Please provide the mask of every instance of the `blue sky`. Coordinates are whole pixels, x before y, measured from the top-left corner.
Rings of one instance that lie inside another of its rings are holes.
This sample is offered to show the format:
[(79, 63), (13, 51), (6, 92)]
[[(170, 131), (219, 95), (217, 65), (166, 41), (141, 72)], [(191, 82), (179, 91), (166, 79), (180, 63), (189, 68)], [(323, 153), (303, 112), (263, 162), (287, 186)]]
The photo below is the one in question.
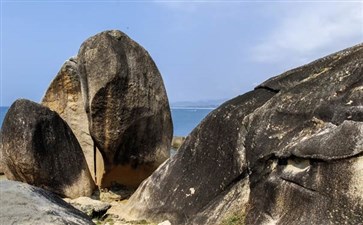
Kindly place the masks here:
[(363, 41), (363, 1), (216, 1), (137, 1), (7, 1), (1, 0), (1, 94), (0, 105), (10, 105), (16, 98), (26, 98), (39, 102), (45, 91), (65, 60), (77, 54), (79, 47), (84, 40), (99, 32), (110, 29), (120, 29), (148, 50), (162, 74), (170, 102), (185, 101), (195, 101), (213, 99), (228, 99), (251, 90), (254, 86), (270, 77), (328, 54), (359, 43)]

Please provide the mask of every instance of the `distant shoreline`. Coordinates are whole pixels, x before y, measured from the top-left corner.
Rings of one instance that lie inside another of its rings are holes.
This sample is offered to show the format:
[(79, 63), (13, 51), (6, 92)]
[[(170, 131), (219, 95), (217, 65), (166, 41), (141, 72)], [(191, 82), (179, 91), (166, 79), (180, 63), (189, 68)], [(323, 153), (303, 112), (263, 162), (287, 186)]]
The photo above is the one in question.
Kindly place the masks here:
[(191, 109), (198, 109), (213, 110), (217, 108), (218, 107), (195, 107), (191, 106), (191, 107), (186, 106), (183, 106), (179, 107), (171, 107), (171, 110), (176, 109), (188, 110)]
[[(197, 107), (191, 106), (171, 106), (170, 109), (205, 109), (212, 110), (218, 108), (218, 106), (195, 106)], [(0, 106), (0, 108), (10, 108), (10, 106)]]

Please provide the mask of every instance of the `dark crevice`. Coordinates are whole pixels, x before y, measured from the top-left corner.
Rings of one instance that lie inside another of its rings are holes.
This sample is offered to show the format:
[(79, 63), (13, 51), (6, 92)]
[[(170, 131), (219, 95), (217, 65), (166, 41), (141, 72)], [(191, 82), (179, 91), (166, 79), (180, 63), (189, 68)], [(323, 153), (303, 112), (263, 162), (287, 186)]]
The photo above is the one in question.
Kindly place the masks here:
[[(347, 121), (358, 122), (363, 123), (363, 121), (355, 119), (356, 118), (346, 118), (342, 123), (345, 121)], [(340, 125), (340, 124), (339, 123), (339, 125)]]
[(223, 194), (228, 193), (235, 185), (236, 184), (241, 181), (245, 178), (249, 176), (248, 169), (247, 167), (242, 173), (235, 178), (227, 185), (216, 194), (214, 198), (210, 199), (210, 201), (209, 201), (201, 208), (201, 212), (208, 208), (212, 203), (213, 205), (213, 201), (217, 198)]
[(340, 160), (347, 160), (358, 157), (363, 156), (363, 151), (357, 153), (349, 155), (339, 156), (333, 156), (328, 158), (327, 156), (315, 154), (316, 155), (299, 155), (295, 153), (295, 154), (277, 155), (274, 153), (264, 156), (257, 160), (261, 162), (271, 160), (277, 160), (278, 164), (281, 165), (287, 165), (287, 160), (290, 159), (294, 160), (295, 159), (302, 159), (309, 160), (312, 162), (310, 163), (319, 162), (327, 162), (325, 163), (334, 162)]
[(306, 187), (302, 185), (297, 182), (290, 180), (280, 176), (280, 180), (281, 179), (285, 181), (291, 183), (307, 190), (316, 193), (314, 194), (319, 194), (321, 195), (321, 193), (320, 193), (316, 190), (311, 188)]
[(288, 158), (278, 158), (278, 165), (282, 165), (286, 166), (288, 162)]
[(330, 156), (330, 157), (322, 155), (317, 154), (304, 156), (305, 155), (292, 155), (289, 157), (294, 157), (298, 158), (307, 159), (311, 161), (312, 162), (327, 162), (325, 163), (333, 162), (341, 160), (347, 160), (358, 157), (363, 156), (363, 151), (359, 152), (348, 155), (336, 156)]
[(270, 212), (266, 211), (264, 212), (266, 216), (270, 218), (270, 219), (274, 221), (277, 219), (274, 218)]
[(264, 89), (275, 93), (279, 93), (281, 91), (279, 90), (278, 90), (271, 88), (267, 86), (260, 86), (262, 85), (258, 86), (253, 90), (262, 89)]
[(314, 111), (313, 116), (319, 120), (323, 121), (325, 123), (330, 123), (336, 126), (339, 126), (340, 124), (334, 121), (333, 120), (333, 116), (335, 115), (324, 115), (318, 112), (316, 114)]
[(242, 172), (242, 173), (235, 178), (227, 185), (226, 186), (223, 190), (228, 190), (232, 187), (237, 183), (242, 180), (248, 176), (248, 172), (249, 172), (247, 168)]

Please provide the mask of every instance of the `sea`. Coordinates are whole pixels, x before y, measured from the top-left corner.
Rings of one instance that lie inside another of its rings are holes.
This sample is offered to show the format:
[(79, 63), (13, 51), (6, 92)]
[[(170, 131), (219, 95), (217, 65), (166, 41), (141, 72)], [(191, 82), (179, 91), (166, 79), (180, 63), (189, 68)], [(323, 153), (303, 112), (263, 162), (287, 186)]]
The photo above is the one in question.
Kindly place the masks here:
[(171, 108), (171, 111), (174, 129), (174, 136), (186, 136), (204, 119), (210, 112), (214, 110), (214, 108)]
[[(191, 107), (172, 107), (171, 109), (174, 131), (174, 136), (186, 136), (205, 118), (214, 108)], [(9, 107), (0, 107), (0, 128), (1, 126), (5, 116), (7, 111), (8, 111)]]

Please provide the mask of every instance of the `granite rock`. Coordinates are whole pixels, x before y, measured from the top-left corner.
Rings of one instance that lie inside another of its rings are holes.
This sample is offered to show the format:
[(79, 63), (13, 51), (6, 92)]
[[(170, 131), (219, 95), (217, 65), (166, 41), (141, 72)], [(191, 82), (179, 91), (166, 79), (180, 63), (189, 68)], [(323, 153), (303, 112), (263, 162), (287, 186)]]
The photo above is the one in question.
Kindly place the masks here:
[[(65, 62), (60, 70), (49, 86), (41, 102), (41, 104), (58, 113), (65, 122), (69, 125), (77, 139), (84, 153), (89, 169), (94, 180), (97, 173), (95, 170), (95, 153), (94, 144), (89, 132), (88, 118), (84, 106), (78, 69), (77, 58), (71, 58)], [(100, 162), (102, 163), (100, 152), (96, 155)], [(97, 168), (102, 171), (103, 165), (102, 165)], [(99, 172), (98, 177), (102, 176), (102, 172)]]
[(14, 181), (0, 181), (0, 204), (1, 202), (0, 211), (0, 224), (16, 224), (31, 225), (35, 224), (44, 225), (52, 224), (57, 225), (62, 225), (66, 224), (73, 225), (95, 225), (89, 217), (65, 202), (60, 198), (54, 194), (40, 188), (29, 185), (28, 184)]
[(169, 157), (169, 152), (172, 135), (172, 125), (169, 104), (161, 76), (155, 64), (146, 50), (123, 33), (115, 30), (103, 32), (89, 38), (82, 44), (78, 54), (78, 70), (80, 78), (85, 110), (88, 116), (90, 133), (103, 158), (105, 171), (100, 183), (100, 187), (108, 187), (116, 183), (132, 187), (136, 187), (146, 178), (163, 162)]
[(48, 108), (27, 100), (21, 99), (14, 102), (9, 109), (3, 122), (1, 139), (2, 143), (2, 150), (5, 174), (8, 179), (23, 182), (46, 189), (65, 197), (74, 198), (82, 196), (90, 196), (95, 186), (89, 171), (86, 161), (79, 144), (76, 138), (69, 127), (56, 112), (52, 111)]
[(363, 45), (360, 44), (272, 78), (258, 86), (254, 90), (227, 102), (211, 113), (189, 135), (175, 156), (167, 161), (142, 184), (130, 199), (124, 211), (125, 217), (151, 220), (157, 222), (168, 220), (173, 224), (221, 224), (231, 216), (238, 216), (242, 224), (345, 224), (363, 224), (363, 218), (363, 68)]

